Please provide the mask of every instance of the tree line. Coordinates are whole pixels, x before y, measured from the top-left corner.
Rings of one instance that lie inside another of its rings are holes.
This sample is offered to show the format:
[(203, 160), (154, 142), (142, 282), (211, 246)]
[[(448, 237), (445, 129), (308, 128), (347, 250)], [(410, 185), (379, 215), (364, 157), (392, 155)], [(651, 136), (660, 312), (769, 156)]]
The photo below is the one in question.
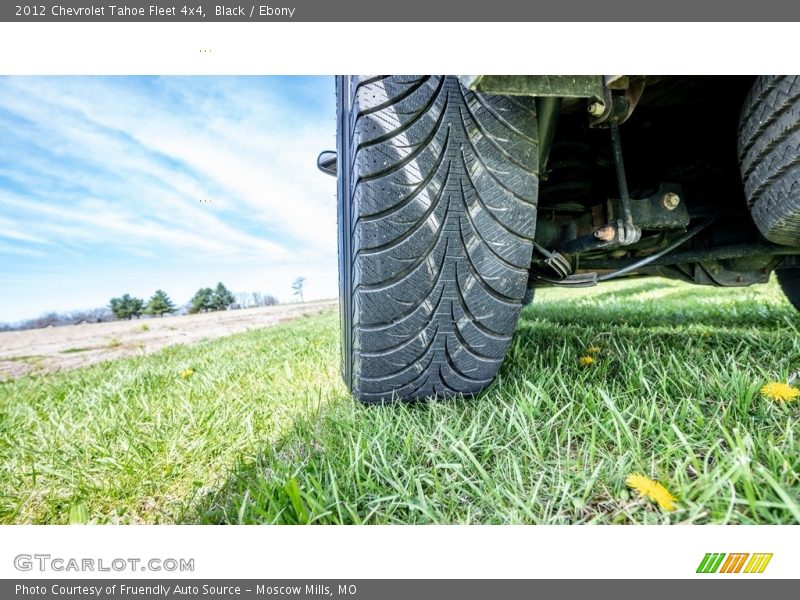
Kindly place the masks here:
[[(136, 318), (143, 315), (160, 316), (178, 311), (176, 306), (164, 290), (158, 289), (146, 303), (143, 299), (126, 294), (111, 299), (108, 306), (115, 318), (122, 320)], [(187, 307), (187, 313), (192, 314), (222, 310), (226, 310), (236, 303), (233, 293), (220, 281), (215, 288), (205, 287), (198, 290), (191, 299)]]
[[(0, 321), (0, 331), (11, 331), (87, 323), (97, 323), (115, 320), (128, 320), (144, 316), (162, 316), (180, 311), (164, 290), (158, 289), (147, 301), (127, 293), (111, 299), (106, 307), (68, 312), (59, 312), (51, 311), (36, 318), (14, 323)], [(273, 306), (279, 303), (277, 297), (259, 292), (241, 292), (234, 294), (220, 281), (215, 288), (205, 287), (198, 290), (184, 308), (187, 314), (242, 308)], [(294, 282), (292, 286), (295, 295), (302, 301), (305, 278), (299, 277)]]
[(49, 311), (35, 318), (25, 320), (14, 323), (0, 322), (0, 332), (5, 331), (14, 331), (52, 327), (68, 325), (77, 325), (85, 323), (98, 323), (114, 320), (112, 313), (107, 307), (61, 312)]
[(165, 292), (159, 289), (154, 294), (146, 304), (143, 299), (134, 297), (127, 293), (119, 297), (112, 298), (108, 305), (114, 317), (121, 320), (138, 318), (143, 314), (164, 316), (162, 315), (174, 312), (178, 309)]

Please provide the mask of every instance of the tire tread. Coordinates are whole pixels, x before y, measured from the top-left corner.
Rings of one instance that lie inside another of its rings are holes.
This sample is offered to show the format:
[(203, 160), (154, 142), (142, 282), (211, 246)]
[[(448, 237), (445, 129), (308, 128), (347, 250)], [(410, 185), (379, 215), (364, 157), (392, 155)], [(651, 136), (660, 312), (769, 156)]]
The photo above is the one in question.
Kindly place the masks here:
[(478, 393), (492, 381), (510, 344), (526, 288), (534, 234), (538, 188), (538, 152), (535, 104), (532, 99), (474, 95), (451, 76), (349, 77), (337, 89), (347, 91), (347, 136), (340, 135), (340, 159), (346, 184), (341, 187), (340, 225), (350, 232), (349, 262), (339, 266), (351, 292), (352, 311), (342, 318), (350, 356), (343, 356), (352, 393), (365, 403)]
[(745, 193), (754, 221), (763, 235), (769, 240), (780, 244), (795, 245), (800, 244), (800, 195), (797, 188), (800, 183), (800, 76), (764, 76), (757, 79), (744, 103), (739, 132), (739, 158)]

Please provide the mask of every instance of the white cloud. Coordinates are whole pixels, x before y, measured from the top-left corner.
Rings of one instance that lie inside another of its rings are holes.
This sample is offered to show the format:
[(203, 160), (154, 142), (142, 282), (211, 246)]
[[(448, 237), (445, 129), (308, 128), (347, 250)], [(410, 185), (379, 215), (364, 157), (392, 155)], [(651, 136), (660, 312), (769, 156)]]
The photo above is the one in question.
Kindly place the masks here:
[[(231, 289), (268, 292), (288, 300), (291, 281), (299, 275), (307, 276), (309, 297), (333, 297), (336, 292), (336, 222), (335, 180), (316, 171), (315, 154), (334, 145), (333, 94), (309, 109), (289, 93), (282, 96), (262, 79), (214, 78), (22, 78), (0, 79), (0, 123), (1, 147), (13, 155), (0, 165), (0, 255), (10, 257), (0, 271), (6, 281), (15, 281), (18, 289), (0, 300), (0, 319), (35, 315), (38, 305), (25, 301), (54, 280), (41, 259), (48, 257), (65, 261), (89, 291), (65, 291), (65, 304), (71, 292), (75, 300), (64, 308), (81, 308), (94, 297), (92, 305), (103, 304), (110, 285), (121, 286), (132, 266), (145, 265), (139, 270), (143, 290), (175, 283), (175, 295), (222, 278)], [(100, 270), (99, 262), (109, 256), (120, 257), (119, 274)], [(329, 113), (319, 110), (329, 99)]]
[[(67, 153), (76, 145), (86, 149), (88, 158), (102, 157), (105, 164), (117, 163), (126, 171), (149, 174), (165, 183), (176, 177), (175, 188), (193, 199), (209, 195), (221, 208), (242, 214), (252, 221), (276, 229), (305, 243), (307, 248), (325, 250), (335, 246), (335, 187), (332, 180), (315, 170), (315, 159), (318, 151), (333, 146), (333, 120), (295, 118), (288, 122), (285, 117), (293, 101), (286, 97), (280, 105), (270, 98), (259, 97), (250, 90), (239, 90), (231, 83), (218, 83), (215, 89), (195, 99), (198, 108), (188, 117), (175, 113), (185, 105), (158, 104), (141, 90), (115, 86), (113, 81), (91, 79), (79, 86), (60, 86), (58, 80), (15, 80), (18, 102), (25, 105), (27, 97), (35, 95), (40, 105), (40, 120), (50, 122), (66, 141), (52, 143), (56, 152)], [(80, 114), (90, 121), (110, 131), (124, 133), (146, 150), (183, 163), (210, 183), (214, 191), (201, 188), (194, 182), (166, 170), (162, 164), (142, 156), (131, 156), (109, 137), (63, 118), (65, 107)], [(183, 98), (198, 86), (195, 82), (180, 91)]]

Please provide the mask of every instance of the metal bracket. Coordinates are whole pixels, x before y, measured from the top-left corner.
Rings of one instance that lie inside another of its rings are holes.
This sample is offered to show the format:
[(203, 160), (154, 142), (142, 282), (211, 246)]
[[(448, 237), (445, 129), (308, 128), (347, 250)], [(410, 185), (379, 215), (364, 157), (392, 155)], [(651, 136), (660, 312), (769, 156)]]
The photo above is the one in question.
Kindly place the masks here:
[(588, 98), (592, 101), (602, 100), (605, 85), (603, 76), (573, 75), (459, 75), (459, 81), (467, 88), (473, 91), (490, 94), (507, 95), (519, 95), (541, 97), (581, 98)]
[(605, 78), (603, 88), (603, 96), (601, 100), (589, 101), (587, 109), (590, 116), (590, 127), (599, 127), (622, 124), (630, 117), (642, 96), (645, 84), (644, 78), (631, 78), (627, 76), (622, 76), (614, 79)]
[(567, 255), (574, 255), (601, 249), (611, 249), (639, 242), (642, 230), (677, 230), (686, 229), (690, 222), (690, 217), (686, 204), (682, 198), (682, 189), (678, 184), (662, 183), (656, 193), (644, 198), (628, 198), (630, 225), (626, 223), (622, 199), (614, 198), (608, 200), (606, 206), (607, 223), (598, 227), (589, 235), (585, 235), (571, 240), (558, 247), (558, 252)]

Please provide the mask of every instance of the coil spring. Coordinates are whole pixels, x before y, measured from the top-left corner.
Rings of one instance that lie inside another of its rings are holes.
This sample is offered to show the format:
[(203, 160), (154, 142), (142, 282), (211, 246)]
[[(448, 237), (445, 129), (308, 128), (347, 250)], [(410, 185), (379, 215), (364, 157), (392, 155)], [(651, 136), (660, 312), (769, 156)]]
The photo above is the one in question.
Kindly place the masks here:
[(576, 131), (577, 135), (557, 136), (551, 148), (546, 171), (540, 184), (539, 199), (539, 206), (543, 208), (556, 205), (562, 205), (586, 196), (590, 192), (592, 185), (592, 148), (586, 136)]

